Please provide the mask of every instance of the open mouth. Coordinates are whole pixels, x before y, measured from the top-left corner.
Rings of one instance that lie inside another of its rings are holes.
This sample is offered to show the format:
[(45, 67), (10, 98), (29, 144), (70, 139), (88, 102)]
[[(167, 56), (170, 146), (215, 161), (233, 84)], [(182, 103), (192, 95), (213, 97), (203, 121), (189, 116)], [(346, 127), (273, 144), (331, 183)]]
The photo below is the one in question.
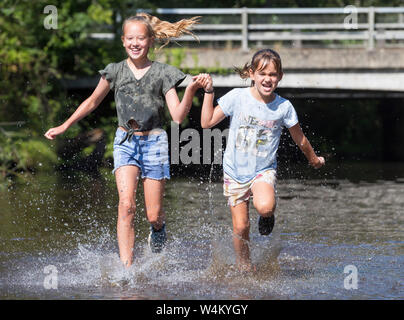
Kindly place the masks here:
[(139, 49), (129, 49), (129, 50), (133, 55), (137, 55), (142, 51)]
[(273, 87), (272, 84), (262, 84), (262, 86), (263, 90), (267, 92), (271, 91)]

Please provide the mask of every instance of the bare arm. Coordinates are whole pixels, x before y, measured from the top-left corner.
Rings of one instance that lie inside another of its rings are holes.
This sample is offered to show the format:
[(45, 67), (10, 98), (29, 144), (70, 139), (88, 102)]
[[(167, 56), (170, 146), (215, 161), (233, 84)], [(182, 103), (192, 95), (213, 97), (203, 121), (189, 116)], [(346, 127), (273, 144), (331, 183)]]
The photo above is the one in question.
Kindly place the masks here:
[(294, 141), (298, 146), (304, 154), (311, 166), (312, 166), (317, 169), (324, 165), (325, 161), (323, 157), (317, 157), (309, 141), (304, 134), (299, 124), (296, 124), (296, 125), (288, 129)]
[[(202, 128), (210, 128), (214, 126), (221, 121), (226, 117), (222, 110), (219, 106), (213, 107), (214, 97), (213, 87), (213, 83), (210, 75), (200, 75), (203, 79), (203, 86), (205, 91), (202, 108), (201, 115), (201, 124)], [(208, 92), (212, 91), (212, 93), (205, 93)]]
[(168, 108), (173, 121), (177, 123), (181, 123), (185, 118), (189, 112), (192, 105), (192, 101), (195, 94), (198, 89), (202, 87), (201, 81), (194, 77), (186, 88), (181, 102), (179, 99), (176, 90), (174, 87), (167, 91), (165, 96)]
[(214, 126), (223, 120), (226, 116), (219, 105), (214, 108), (213, 105), (213, 94), (205, 94), (201, 115), (201, 124), (202, 128), (210, 128)]
[(100, 81), (90, 97), (83, 101), (73, 114), (61, 125), (50, 129), (45, 133), (45, 137), (51, 140), (53, 140), (57, 135), (62, 134), (70, 127), (96, 109), (108, 93), (110, 89), (109, 82), (103, 77), (101, 77)]

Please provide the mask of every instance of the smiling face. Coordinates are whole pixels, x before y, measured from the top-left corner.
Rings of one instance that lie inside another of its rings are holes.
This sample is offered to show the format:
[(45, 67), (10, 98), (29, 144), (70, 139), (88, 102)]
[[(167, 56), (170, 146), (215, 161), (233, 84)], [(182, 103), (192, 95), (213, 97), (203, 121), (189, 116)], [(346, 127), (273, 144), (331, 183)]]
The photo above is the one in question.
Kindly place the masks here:
[(147, 59), (147, 55), (149, 50), (153, 43), (153, 39), (150, 35), (147, 26), (143, 23), (139, 21), (128, 21), (124, 26), (123, 31), (123, 35), (121, 38), (126, 51), (128, 55), (132, 60), (140, 62)]
[(257, 99), (267, 103), (271, 102), (275, 97), (274, 91), (277, 87), (280, 80), (282, 79), (283, 73), (279, 71), (272, 59), (267, 62), (262, 60), (255, 71), (251, 69), (249, 70), (250, 78), (253, 82), (252, 93)]

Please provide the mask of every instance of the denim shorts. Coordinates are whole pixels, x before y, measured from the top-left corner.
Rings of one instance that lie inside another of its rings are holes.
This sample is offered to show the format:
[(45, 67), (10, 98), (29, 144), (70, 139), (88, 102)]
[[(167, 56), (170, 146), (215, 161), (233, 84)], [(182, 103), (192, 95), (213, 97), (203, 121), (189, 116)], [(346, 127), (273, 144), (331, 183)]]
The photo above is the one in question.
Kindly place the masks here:
[(134, 135), (129, 139), (125, 139), (127, 133), (119, 128), (116, 131), (113, 148), (114, 166), (113, 174), (119, 167), (131, 165), (136, 166), (141, 169), (141, 177), (157, 180), (170, 179), (170, 169), (168, 147), (168, 138), (167, 133), (163, 130), (154, 130), (157, 131), (144, 136)]

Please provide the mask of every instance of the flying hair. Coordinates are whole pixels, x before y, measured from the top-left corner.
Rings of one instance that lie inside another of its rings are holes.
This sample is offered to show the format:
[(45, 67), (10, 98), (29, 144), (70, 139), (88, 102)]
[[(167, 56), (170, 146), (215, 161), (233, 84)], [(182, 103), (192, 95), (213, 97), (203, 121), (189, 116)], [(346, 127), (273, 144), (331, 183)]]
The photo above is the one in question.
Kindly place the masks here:
[(122, 28), (122, 32), (124, 35), (124, 29), (126, 24), (130, 22), (138, 21), (144, 23), (148, 30), (149, 36), (153, 38), (165, 42), (160, 48), (165, 46), (174, 38), (178, 38), (185, 34), (188, 34), (192, 36), (198, 41), (199, 41), (198, 37), (190, 30), (192, 26), (199, 23), (201, 17), (197, 16), (187, 19), (183, 19), (174, 23), (169, 22), (161, 20), (158, 18), (144, 12), (140, 12), (134, 16), (128, 17), (123, 23)]

